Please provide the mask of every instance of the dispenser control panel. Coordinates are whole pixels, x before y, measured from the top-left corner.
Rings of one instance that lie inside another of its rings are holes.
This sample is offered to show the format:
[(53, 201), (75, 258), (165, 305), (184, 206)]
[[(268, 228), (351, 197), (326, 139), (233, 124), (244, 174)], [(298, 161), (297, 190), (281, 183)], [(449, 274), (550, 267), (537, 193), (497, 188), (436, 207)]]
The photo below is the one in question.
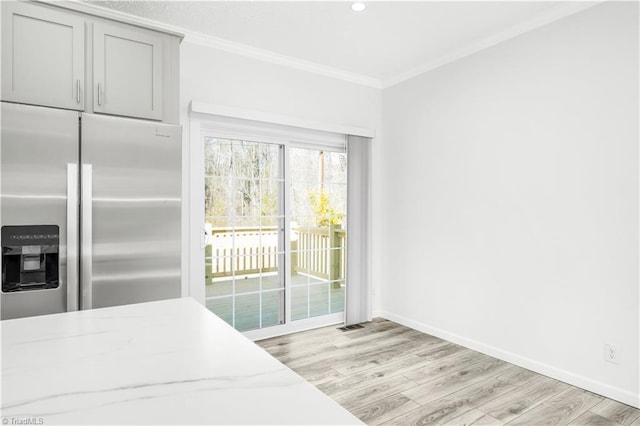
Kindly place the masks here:
[(24, 291), (40, 289), (51, 289), (59, 287), (59, 227), (55, 225), (27, 225), (25, 226), (3, 226), (1, 230), (2, 258), (2, 292), (6, 293), (11, 292)]

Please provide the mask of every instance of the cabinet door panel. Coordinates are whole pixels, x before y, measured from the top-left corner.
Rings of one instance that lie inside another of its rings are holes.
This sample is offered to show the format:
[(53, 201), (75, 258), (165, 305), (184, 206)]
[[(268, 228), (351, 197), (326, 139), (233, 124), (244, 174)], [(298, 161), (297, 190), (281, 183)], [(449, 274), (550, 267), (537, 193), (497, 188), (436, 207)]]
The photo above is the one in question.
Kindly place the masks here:
[(123, 28), (119, 26), (100, 23), (94, 23), (94, 82), (95, 86), (94, 111), (100, 113), (162, 120), (162, 59), (163, 41), (160, 36), (147, 30)]
[(84, 110), (84, 20), (78, 16), (59, 12), (46, 8), (18, 2), (3, 2), (2, 55), (2, 100), (79, 110)]

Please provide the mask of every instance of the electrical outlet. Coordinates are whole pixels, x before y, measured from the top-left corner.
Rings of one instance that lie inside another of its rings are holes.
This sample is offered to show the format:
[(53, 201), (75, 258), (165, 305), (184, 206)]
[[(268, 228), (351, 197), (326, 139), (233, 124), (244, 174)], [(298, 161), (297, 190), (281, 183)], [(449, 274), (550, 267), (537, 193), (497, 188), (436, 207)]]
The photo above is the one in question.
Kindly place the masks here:
[(615, 364), (619, 364), (619, 354), (616, 346), (609, 344), (605, 344), (604, 347), (604, 357), (605, 361)]

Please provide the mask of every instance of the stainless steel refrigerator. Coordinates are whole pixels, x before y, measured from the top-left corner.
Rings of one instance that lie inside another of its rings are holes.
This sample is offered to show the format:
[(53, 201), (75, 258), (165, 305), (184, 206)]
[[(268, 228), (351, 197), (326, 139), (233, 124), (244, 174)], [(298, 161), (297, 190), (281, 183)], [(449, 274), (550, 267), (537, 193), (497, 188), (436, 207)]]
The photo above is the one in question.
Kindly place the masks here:
[(181, 294), (181, 126), (146, 121), (2, 102), (0, 153), (0, 221), (2, 233), (2, 275), (1, 318), (5, 319), (111, 306), (177, 297)]

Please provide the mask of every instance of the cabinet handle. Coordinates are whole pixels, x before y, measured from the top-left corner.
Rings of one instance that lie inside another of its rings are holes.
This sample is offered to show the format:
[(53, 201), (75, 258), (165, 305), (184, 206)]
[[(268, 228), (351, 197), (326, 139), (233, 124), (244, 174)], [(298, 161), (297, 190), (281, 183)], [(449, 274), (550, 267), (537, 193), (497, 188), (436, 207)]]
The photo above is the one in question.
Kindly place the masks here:
[(76, 85), (76, 99), (77, 103), (80, 103), (80, 81), (78, 78)]
[(100, 106), (102, 102), (101, 101), (101, 83), (98, 83), (98, 90), (97, 94), (98, 104)]

